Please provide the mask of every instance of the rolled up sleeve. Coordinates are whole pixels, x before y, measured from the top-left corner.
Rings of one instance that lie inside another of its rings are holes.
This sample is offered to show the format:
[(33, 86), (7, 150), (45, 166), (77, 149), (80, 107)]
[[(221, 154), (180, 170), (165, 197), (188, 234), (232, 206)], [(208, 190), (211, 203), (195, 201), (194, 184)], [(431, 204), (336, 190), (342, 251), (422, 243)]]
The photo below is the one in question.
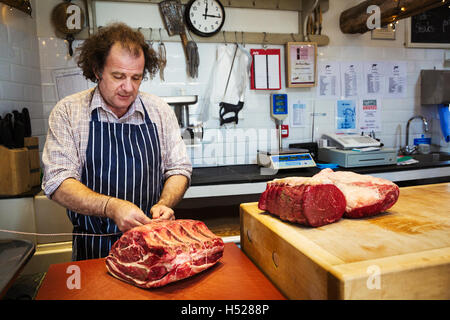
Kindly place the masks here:
[(191, 161), (187, 153), (186, 145), (182, 139), (179, 126), (174, 112), (168, 105), (164, 103), (162, 117), (161, 131), (163, 134), (161, 141), (163, 146), (162, 150), (163, 170), (164, 178), (166, 179), (173, 175), (182, 175), (187, 177), (190, 185), (191, 181), (192, 169)]

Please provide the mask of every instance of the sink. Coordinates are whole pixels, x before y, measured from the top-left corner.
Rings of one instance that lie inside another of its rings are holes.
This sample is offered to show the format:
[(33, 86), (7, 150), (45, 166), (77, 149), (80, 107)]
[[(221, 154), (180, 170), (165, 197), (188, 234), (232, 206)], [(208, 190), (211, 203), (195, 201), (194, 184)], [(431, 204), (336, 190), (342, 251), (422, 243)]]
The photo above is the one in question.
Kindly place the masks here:
[(438, 153), (434, 152), (436, 153), (424, 154), (416, 154), (410, 156), (420, 162), (437, 162), (450, 161), (450, 153)]

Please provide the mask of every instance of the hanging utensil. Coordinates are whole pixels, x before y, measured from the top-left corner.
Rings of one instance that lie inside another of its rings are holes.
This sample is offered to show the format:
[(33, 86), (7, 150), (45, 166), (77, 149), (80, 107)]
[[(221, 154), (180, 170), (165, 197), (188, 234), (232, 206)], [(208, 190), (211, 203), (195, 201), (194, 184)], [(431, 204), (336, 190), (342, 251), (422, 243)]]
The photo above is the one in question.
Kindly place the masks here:
[[(238, 125), (238, 113), (242, 110), (244, 102), (239, 100), (237, 104), (233, 104), (224, 102), (224, 101), (228, 87), (234, 64), (238, 48), (238, 44), (236, 42), (236, 46), (231, 65), (230, 70), (222, 99), (222, 102), (219, 103), (220, 108), (219, 112), (220, 120), (220, 124), (221, 126), (226, 123), (229, 123), (234, 122)], [(225, 118), (225, 115), (229, 113), (234, 113), (234, 116), (229, 117)]]
[(166, 49), (165, 45), (162, 40), (161, 32), (161, 28), (159, 28), (160, 40), (158, 47), (158, 55), (159, 73), (161, 81), (165, 81), (164, 76), (164, 72), (167, 62), (166, 53)]
[(199, 56), (197, 44), (195, 42), (192, 36), (188, 31), (189, 34), (192, 40), (188, 41), (187, 45), (188, 61), (188, 72), (190, 77), (193, 78), (197, 78), (198, 76)]
[(185, 54), (187, 60), (188, 58), (188, 54), (187, 45), (188, 41), (185, 32), (185, 27), (183, 19), (183, 7), (180, 1), (176, 0), (167, 0), (161, 1), (158, 5), (166, 28), (169, 36), (177, 35), (176, 34), (180, 35), (183, 47)]
[(52, 21), (56, 29), (62, 34), (66, 35), (65, 39), (66, 39), (68, 43), (68, 47), (69, 55), (73, 57), (73, 51), (72, 44), (74, 40), (74, 35), (78, 33), (83, 30), (84, 26), (84, 17), (83, 10), (77, 5), (71, 2), (71, 0), (67, 0), (63, 3), (60, 3), (53, 9), (52, 14)]

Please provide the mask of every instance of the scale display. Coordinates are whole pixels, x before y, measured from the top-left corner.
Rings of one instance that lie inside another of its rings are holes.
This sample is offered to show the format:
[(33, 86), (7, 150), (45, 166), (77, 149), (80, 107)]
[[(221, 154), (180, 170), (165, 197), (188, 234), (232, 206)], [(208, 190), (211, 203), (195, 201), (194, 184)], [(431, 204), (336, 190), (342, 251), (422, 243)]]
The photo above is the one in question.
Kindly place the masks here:
[(312, 157), (309, 153), (303, 153), (281, 154), (270, 154), (266, 152), (258, 152), (258, 165), (274, 169), (288, 169), (308, 167), (315, 167), (316, 164)]
[(274, 168), (296, 168), (303, 167), (316, 166), (315, 162), (314, 161), (309, 153), (305, 154), (301, 154), (283, 155), (272, 155), (271, 158), (272, 163)]
[(272, 94), (271, 97), (271, 116), (274, 118), (278, 120), (282, 120), (286, 119), (288, 115), (288, 111), (287, 94)]

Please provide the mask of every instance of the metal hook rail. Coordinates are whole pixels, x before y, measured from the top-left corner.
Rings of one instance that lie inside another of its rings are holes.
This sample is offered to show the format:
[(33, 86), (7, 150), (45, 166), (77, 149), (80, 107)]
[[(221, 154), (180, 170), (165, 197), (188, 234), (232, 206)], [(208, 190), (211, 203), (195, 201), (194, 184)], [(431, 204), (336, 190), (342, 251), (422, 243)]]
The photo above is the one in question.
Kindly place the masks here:
[[(245, 37), (245, 44), (276, 45), (284, 45), (289, 42), (299, 42), (306, 41), (303, 32), (304, 14), (303, 10), (311, 7), (315, 0), (279, 0), (275, 1), (271, 0), (230, 0), (222, 2), (225, 7), (236, 8), (247, 8), (277, 10), (299, 11), (299, 33), (280, 33), (235, 31), (222, 31), (211, 37), (201, 37), (191, 33), (191, 37), (198, 43), (230, 43), (229, 39), (235, 38), (237, 43), (237, 33), (241, 33), (242, 37), (242, 44)], [(87, 19), (88, 23), (88, 31), (84, 30), (75, 36), (76, 39), (86, 39), (91, 34), (96, 33), (98, 28), (102, 26), (97, 26), (95, 16), (95, 2), (105, 1), (120, 2), (128, 2), (157, 4), (162, 0), (85, 0), (86, 7), (88, 15)], [(316, 42), (318, 46), (324, 46), (329, 44), (329, 38), (325, 35), (308, 35), (309, 41)], [(165, 29), (160, 31), (160, 41), (169, 42), (180, 42), (180, 37), (176, 36), (170, 37)], [(319, 0), (322, 7), (328, 9), (328, 0)], [(184, 5), (190, 0), (180, 0)], [(323, 12), (327, 11), (324, 8)], [(327, 4), (325, 7), (324, 2)]]

